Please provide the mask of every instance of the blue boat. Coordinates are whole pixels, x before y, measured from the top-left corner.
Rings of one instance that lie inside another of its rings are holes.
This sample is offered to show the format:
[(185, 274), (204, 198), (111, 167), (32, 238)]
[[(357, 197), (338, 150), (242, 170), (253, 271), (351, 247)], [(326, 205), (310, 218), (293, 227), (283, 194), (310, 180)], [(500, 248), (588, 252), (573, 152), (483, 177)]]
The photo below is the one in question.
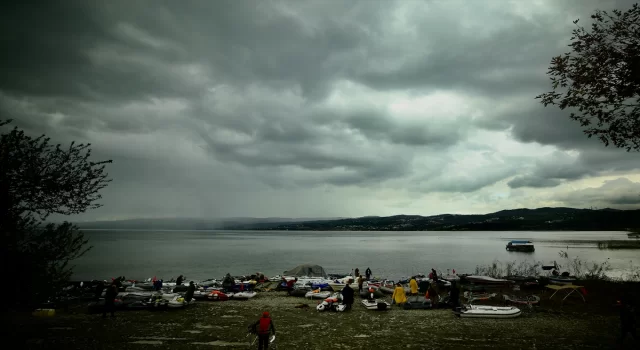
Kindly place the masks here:
[(506, 245), (506, 249), (507, 251), (528, 252), (534, 252), (535, 248), (532, 242), (531, 241), (519, 240), (512, 240)]

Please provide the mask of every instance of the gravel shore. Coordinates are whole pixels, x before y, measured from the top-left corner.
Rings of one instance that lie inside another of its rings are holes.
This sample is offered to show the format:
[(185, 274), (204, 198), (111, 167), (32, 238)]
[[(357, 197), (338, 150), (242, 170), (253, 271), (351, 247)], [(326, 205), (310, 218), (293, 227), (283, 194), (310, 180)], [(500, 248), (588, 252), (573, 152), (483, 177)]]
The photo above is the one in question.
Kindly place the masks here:
[[(454, 316), (450, 310), (404, 310), (395, 306), (389, 311), (370, 311), (361, 306), (358, 298), (351, 312), (342, 313), (328, 312), (320, 313), (315, 310), (317, 301), (288, 296), (283, 292), (263, 292), (249, 301), (199, 302), (184, 309), (160, 311), (139, 311), (119, 312), (114, 319), (88, 314), (82, 305), (52, 317), (28, 317), (14, 318), (10, 332), (29, 349), (53, 348), (60, 349), (134, 349), (165, 348), (178, 349), (247, 348), (246, 330), (248, 325), (259, 318), (262, 311), (270, 311), (276, 325), (278, 349), (458, 349), (466, 347), (477, 349), (600, 349), (614, 346), (619, 330), (619, 320), (614, 310), (608, 311), (580, 301), (561, 305), (552, 301), (547, 301), (533, 310), (524, 309), (525, 313), (517, 319), (462, 319)], [(299, 308), (303, 303), (309, 307)]]

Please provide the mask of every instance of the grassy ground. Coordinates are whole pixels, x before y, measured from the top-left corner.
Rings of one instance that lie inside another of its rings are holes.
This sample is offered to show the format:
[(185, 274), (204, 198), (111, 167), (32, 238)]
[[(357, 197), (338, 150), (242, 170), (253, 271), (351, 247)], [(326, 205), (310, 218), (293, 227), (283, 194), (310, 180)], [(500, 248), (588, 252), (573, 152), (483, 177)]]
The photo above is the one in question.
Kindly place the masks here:
[[(405, 310), (395, 307), (385, 312), (370, 311), (361, 306), (358, 299), (352, 311), (345, 313), (320, 313), (315, 310), (316, 301), (286, 296), (285, 292), (264, 292), (249, 301), (201, 302), (182, 310), (119, 312), (114, 319), (87, 314), (84, 307), (80, 306), (47, 318), (16, 316), (7, 330), (15, 339), (13, 348), (98, 349), (212, 349), (224, 347), (247, 348), (246, 327), (266, 310), (272, 313), (278, 336), (277, 342), (279, 349), (459, 349), (464, 347), (478, 349), (600, 349), (614, 346), (619, 330), (619, 321), (615, 308), (610, 305), (617, 297), (605, 294), (611, 289), (601, 285), (589, 287), (588, 303), (584, 304), (581, 299), (570, 298), (564, 303), (548, 300), (550, 293), (542, 294), (543, 303), (533, 311), (528, 310), (520, 318), (507, 320), (481, 319), (462, 319), (454, 316), (450, 310)], [(301, 304), (308, 304), (310, 308), (295, 308)], [(638, 345), (628, 341), (628, 349)], [(500, 298), (492, 304), (501, 304)]]

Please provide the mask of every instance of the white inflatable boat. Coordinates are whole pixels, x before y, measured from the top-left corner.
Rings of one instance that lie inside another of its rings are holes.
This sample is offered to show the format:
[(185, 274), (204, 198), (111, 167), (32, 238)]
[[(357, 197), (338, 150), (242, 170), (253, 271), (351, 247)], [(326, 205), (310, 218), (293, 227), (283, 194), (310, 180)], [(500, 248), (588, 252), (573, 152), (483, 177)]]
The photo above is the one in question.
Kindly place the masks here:
[(328, 298), (331, 294), (332, 293), (328, 291), (312, 290), (314, 291), (310, 291), (305, 294), (305, 298), (316, 299), (324, 299)]
[(248, 291), (244, 291), (242, 292), (234, 293), (230, 298), (234, 300), (247, 300), (252, 298), (256, 296), (257, 294), (256, 292)]
[(389, 310), (391, 306), (391, 304), (383, 300), (377, 299), (378, 300), (373, 300), (363, 299), (362, 302), (361, 302), (363, 306), (369, 310), (376, 310), (380, 311)]
[(168, 301), (167, 306), (170, 308), (182, 308), (195, 302), (196, 301), (192, 299), (190, 302), (186, 302), (186, 301), (183, 297), (177, 296), (172, 299)]
[(521, 315), (521, 309), (514, 307), (499, 307), (495, 306), (473, 305), (468, 305), (463, 307), (457, 308), (454, 312), (457, 316), (467, 318), (513, 318), (517, 317)]

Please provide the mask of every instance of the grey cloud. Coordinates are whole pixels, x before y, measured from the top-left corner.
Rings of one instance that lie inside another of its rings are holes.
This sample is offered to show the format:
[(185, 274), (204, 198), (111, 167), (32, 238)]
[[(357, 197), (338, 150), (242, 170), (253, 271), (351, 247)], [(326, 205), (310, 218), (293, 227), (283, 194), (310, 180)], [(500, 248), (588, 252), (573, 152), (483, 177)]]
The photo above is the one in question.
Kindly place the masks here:
[(626, 178), (622, 177), (614, 180), (606, 181), (602, 186), (595, 188), (589, 188), (573, 191), (565, 194), (557, 195), (554, 199), (565, 203), (570, 206), (583, 207), (597, 206), (598, 207), (611, 207), (627, 209), (640, 207), (640, 183), (632, 181)]
[(544, 178), (535, 176), (518, 176), (513, 179), (506, 184), (512, 189), (524, 187), (538, 188), (542, 188), (555, 187), (561, 184), (560, 180)]
[[(226, 210), (206, 194), (239, 209), (246, 205), (235, 194), (265, 191), (267, 186), (287, 192), (325, 186), (408, 189), (413, 192), (472, 192), (513, 176), (510, 187), (546, 185), (607, 172), (637, 170), (637, 161), (608, 151), (581, 153), (577, 159), (555, 154), (551, 160), (527, 164), (528, 154), (516, 160), (489, 159), (478, 171), (458, 173), (447, 170), (447, 165), (463, 157), (466, 150), (457, 149), (478, 127), (494, 130), (510, 130), (516, 140), (559, 146), (562, 150), (594, 150), (602, 145), (587, 139), (565, 113), (543, 108), (532, 97), (549, 88), (545, 72), (550, 58), (565, 49), (560, 39), (569, 36), (566, 13), (589, 14), (594, 8), (621, 8), (628, 4), (597, 1), (548, 2), (554, 9), (528, 20), (493, 7), (503, 26), (490, 33), (498, 24), (475, 10), (492, 4), (418, 2), (371, 0), (341, 2), (249, 1), (125, 1), (91, 2), (72, 0), (46, 3), (38, 8), (24, 4), (5, 6), (0, 13), (2, 54), (0, 61), (6, 74), (0, 81), (0, 112), (35, 134), (45, 132), (59, 141), (96, 141), (96, 154), (115, 160), (112, 169), (114, 180), (104, 197), (110, 206), (117, 206), (129, 192), (137, 197), (122, 207), (130, 212), (152, 200), (144, 214), (160, 211), (164, 200), (166, 212), (183, 213), (209, 207), (216, 211)], [(345, 105), (333, 105), (327, 100), (339, 82), (368, 86), (375, 93), (419, 95), (432, 91), (463, 92), (472, 98), (498, 105), (526, 95), (531, 104), (519, 103), (499, 112), (487, 107), (488, 116), (475, 120), (475, 116), (433, 116), (424, 111), (425, 121), (408, 121), (367, 99), (361, 105), (349, 104), (349, 92), (344, 95)], [(477, 32), (462, 29), (465, 10), (483, 28)], [(188, 195), (198, 199), (200, 206), (188, 205)], [(494, 148), (476, 144), (473, 151)], [(423, 3), (429, 8), (410, 8)]]

